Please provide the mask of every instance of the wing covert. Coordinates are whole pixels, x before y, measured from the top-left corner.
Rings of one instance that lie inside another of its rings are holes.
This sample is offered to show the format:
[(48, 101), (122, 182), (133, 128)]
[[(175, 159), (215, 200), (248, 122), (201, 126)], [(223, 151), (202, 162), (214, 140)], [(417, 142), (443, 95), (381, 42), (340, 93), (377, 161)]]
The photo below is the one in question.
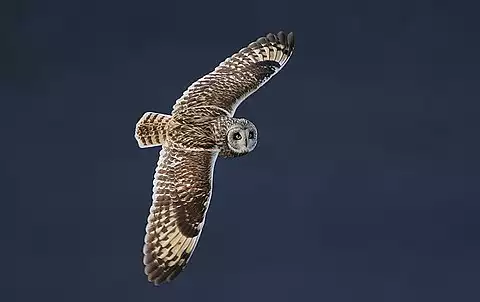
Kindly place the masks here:
[(178, 115), (193, 110), (203, 108), (212, 108), (212, 114), (221, 115), (233, 116), (240, 103), (266, 83), (277, 73), (284, 67), (293, 53), (294, 47), (294, 38), (293, 33), (286, 34), (280, 31), (278, 34), (269, 34), (265, 37), (261, 37), (222, 62), (211, 72), (207, 74), (189, 86), (182, 96), (178, 99), (173, 107), (172, 115)]

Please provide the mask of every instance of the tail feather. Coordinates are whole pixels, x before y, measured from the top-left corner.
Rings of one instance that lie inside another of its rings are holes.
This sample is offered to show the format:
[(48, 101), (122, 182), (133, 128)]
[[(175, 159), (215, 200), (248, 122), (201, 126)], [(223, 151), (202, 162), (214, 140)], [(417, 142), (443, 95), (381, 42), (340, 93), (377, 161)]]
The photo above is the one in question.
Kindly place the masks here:
[(137, 141), (140, 148), (146, 148), (150, 147), (161, 146), (164, 142), (166, 138), (166, 126), (171, 117), (172, 116), (164, 114), (151, 112), (145, 112), (137, 123), (135, 131), (135, 138)]

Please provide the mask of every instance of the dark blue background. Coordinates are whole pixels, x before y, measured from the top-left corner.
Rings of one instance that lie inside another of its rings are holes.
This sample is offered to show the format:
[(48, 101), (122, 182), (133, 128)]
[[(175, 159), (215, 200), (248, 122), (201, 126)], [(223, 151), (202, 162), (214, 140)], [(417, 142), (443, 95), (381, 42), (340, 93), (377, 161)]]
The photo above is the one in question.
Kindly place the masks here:
[[(6, 263), (1, 301), (369, 301), (480, 301), (480, 181), (479, 106), (480, 24), (477, 5), (459, 1), (178, 1), (23, 1), (1, 2), (0, 92), (2, 140), (1, 183), (3, 258)], [(239, 108), (236, 114), (252, 120), (259, 130), (259, 144), (254, 152), (242, 158), (217, 161), (213, 198), (203, 236), (187, 269), (171, 284), (154, 288), (144, 276), (141, 251), (158, 149), (139, 150), (133, 136), (136, 121), (146, 110), (167, 113), (186, 87), (226, 58), (258, 37), (277, 30), (295, 31), (297, 50), (283, 71)]]

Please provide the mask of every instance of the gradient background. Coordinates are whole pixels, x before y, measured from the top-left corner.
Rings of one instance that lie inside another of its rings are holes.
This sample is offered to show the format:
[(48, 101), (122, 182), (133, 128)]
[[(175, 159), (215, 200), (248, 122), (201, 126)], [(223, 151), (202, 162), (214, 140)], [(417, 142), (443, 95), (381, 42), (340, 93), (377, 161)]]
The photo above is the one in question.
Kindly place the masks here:
[[(480, 301), (480, 179), (479, 108), (480, 22), (477, 5), (459, 1), (180, 1), (23, 1), (1, 1), (0, 94), (2, 143), (1, 180), (3, 277), (1, 301), (354, 301)], [(213, 198), (203, 236), (187, 269), (173, 283), (157, 288), (147, 282), (142, 263), (142, 246), (158, 149), (139, 150), (132, 135), (136, 121), (146, 111), (167, 112), (189, 84), (215, 67), (218, 63), (263, 34), (280, 30), (296, 32), (296, 51), (284, 70), (240, 107), (236, 114), (252, 120), (259, 129), (259, 143), (254, 153), (242, 158), (217, 161)]]

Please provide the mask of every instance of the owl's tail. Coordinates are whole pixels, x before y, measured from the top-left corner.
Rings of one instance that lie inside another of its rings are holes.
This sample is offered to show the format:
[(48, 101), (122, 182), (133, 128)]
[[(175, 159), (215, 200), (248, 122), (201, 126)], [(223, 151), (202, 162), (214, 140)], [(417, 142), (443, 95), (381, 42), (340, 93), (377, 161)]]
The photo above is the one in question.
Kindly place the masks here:
[(151, 112), (145, 112), (137, 123), (135, 131), (135, 138), (137, 141), (140, 148), (145, 148), (159, 146), (165, 141), (166, 137), (166, 126), (171, 117), (172, 116), (164, 114)]

